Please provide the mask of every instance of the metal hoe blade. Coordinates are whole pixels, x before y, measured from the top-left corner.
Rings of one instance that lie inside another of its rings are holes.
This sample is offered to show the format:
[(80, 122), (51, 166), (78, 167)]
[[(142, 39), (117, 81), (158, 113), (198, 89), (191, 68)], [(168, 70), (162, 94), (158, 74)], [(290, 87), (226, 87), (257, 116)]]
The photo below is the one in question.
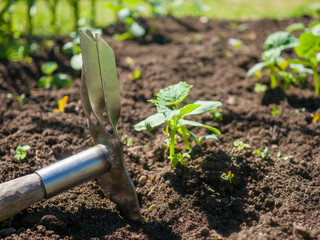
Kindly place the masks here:
[[(110, 198), (117, 204), (123, 216), (131, 220), (140, 220), (141, 217), (135, 188), (124, 164), (123, 157), (122, 144), (117, 129), (117, 125), (120, 115), (120, 95), (118, 83), (114, 53), (108, 44), (98, 35), (94, 36), (88, 29), (87, 32), (79, 31), (81, 50), (82, 48), (83, 67), (81, 79), (82, 82), (81, 95), (82, 106), (87, 117), (90, 132), (95, 144), (103, 144), (110, 150), (113, 156), (111, 160), (112, 164), (111, 170), (97, 179), (105, 192), (110, 194)], [(108, 131), (103, 124), (103, 113), (107, 114), (106, 121), (111, 127), (111, 131)]]

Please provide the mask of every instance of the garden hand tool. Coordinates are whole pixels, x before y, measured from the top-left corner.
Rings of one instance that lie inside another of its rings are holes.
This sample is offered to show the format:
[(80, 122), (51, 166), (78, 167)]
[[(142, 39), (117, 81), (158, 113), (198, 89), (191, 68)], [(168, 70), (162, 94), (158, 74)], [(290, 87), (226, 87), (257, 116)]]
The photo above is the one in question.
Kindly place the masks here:
[[(88, 29), (86, 33), (79, 31), (83, 62), (81, 96), (82, 105), (86, 115), (91, 135), (96, 146), (36, 171), (35, 173), (25, 176), (0, 184), (0, 221), (6, 220), (34, 203), (54, 196), (62, 192), (98, 176), (98, 181), (102, 188), (118, 206), (122, 215), (128, 219), (133, 220), (140, 220), (141, 217), (135, 188), (124, 164), (123, 157), (122, 144), (117, 129), (117, 125), (120, 114), (120, 96), (114, 54), (112, 50), (106, 42), (98, 35), (94, 37)], [(103, 118), (112, 127), (109, 132), (103, 123)]]

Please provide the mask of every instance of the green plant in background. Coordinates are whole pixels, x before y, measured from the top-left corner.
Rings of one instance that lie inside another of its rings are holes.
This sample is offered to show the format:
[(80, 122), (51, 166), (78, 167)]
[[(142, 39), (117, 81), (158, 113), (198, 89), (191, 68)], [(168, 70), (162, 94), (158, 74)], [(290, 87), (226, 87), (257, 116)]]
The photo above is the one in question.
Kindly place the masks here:
[(123, 8), (119, 10), (117, 14), (120, 21), (125, 24), (126, 28), (126, 32), (125, 32), (121, 34), (115, 34), (114, 37), (117, 40), (128, 40), (141, 37), (145, 35), (146, 31), (141, 24), (136, 21), (136, 19), (140, 16), (142, 12), (142, 8), (141, 7), (138, 7), (134, 8)]
[(300, 34), (299, 39), (300, 44), (294, 48), (296, 54), (303, 60), (299, 59), (294, 59), (290, 61), (292, 62), (301, 64), (306, 67), (310, 67), (312, 69), (314, 81), (315, 91), (315, 93), (319, 95), (320, 93), (320, 85), (318, 73), (318, 64), (320, 60), (320, 22), (316, 22), (310, 25), (309, 26), (309, 31), (304, 32)]
[[(264, 50), (265, 50), (262, 54), (262, 58), (264, 61), (256, 64), (248, 70), (247, 76), (251, 76), (265, 68), (269, 69), (270, 72), (271, 88), (275, 88), (279, 85), (277, 79), (282, 77), (288, 64), (282, 57), (280, 57), (282, 51), (285, 49), (291, 48), (299, 45), (299, 41), (293, 36), (286, 32), (279, 31), (281, 32), (275, 32), (268, 36), (264, 43)], [(277, 73), (282, 72), (281, 75)], [(288, 81), (289, 78), (285, 79)]]
[(280, 114), (281, 112), (277, 107), (273, 107), (271, 111), (271, 115), (274, 116)]
[[(172, 85), (162, 90), (156, 95), (157, 99), (148, 101), (154, 103), (158, 111), (158, 112), (135, 125), (135, 131), (150, 130), (165, 123), (167, 124), (165, 135), (169, 137), (167, 147), (169, 147), (169, 157), (172, 167), (174, 168), (178, 162), (185, 163), (185, 158), (189, 158), (191, 155), (184, 153), (180, 153), (176, 154), (175, 150), (175, 146), (180, 136), (181, 135), (185, 145), (185, 149), (190, 152), (191, 148), (188, 138), (189, 135), (197, 141), (200, 140), (186, 128), (186, 125), (205, 128), (219, 135), (221, 134), (218, 129), (196, 122), (184, 119), (187, 116), (192, 115), (196, 115), (204, 113), (221, 106), (221, 102), (213, 101), (195, 101), (179, 109), (179, 105), (187, 96), (192, 86), (184, 82), (179, 82), (178, 84)], [(216, 135), (208, 135), (207, 138), (212, 138), (217, 139)], [(167, 107), (172, 105), (172, 108)]]
[(231, 154), (231, 158), (234, 159), (235, 159), (235, 155), (237, 155), (241, 153), (241, 152), (247, 148), (251, 148), (252, 147), (248, 144), (240, 140), (238, 140), (233, 142), (233, 147), (230, 153)]
[(27, 151), (28, 151), (32, 148), (28, 145), (23, 145), (25, 146), (20, 147), (22, 146), (18, 146), (16, 149), (16, 153), (14, 157), (19, 161), (20, 161), (26, 158), (27, 156)]
[(253, 153), (254, 156), (258, 156), (262, 158), (261, 159), (264, 161), (269, 161), (270, 159), (269, 149), (267, 147), (263, 149), (265, 150), (261, 151), (260, 149), (255, 150)]
[(210, 111), (210, 112), (213, 116), (213, 121), (218, 122), (222, 122), (223, 120), (223, 110), (220, 108), (216, 108)]
[(48, 89), (54, 87), (61, 88), (70, 86), (72, 82), (72, 79), (65, 74), (53, 74), (54, 71), (58, 68), (58, 64), (55, 62), (51, 61), (42, 65), (41, 68), (42, 72), (47, 75), (41, 77), (38, 82), (38, 88), (44, 88)]

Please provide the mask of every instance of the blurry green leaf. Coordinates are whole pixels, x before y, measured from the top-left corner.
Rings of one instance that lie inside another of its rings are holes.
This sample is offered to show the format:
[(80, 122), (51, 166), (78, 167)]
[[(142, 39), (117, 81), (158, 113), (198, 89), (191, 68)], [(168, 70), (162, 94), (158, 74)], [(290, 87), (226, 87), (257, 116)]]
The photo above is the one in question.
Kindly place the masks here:
[(268, 64), (266, 63), (268, 62), (261, 62), (256, 64), (248, 70), (247, 74), (248, 76), (252, 76), (254, 73), (259, 71)]
[(258, 83), (256, 83), (254, 87), (254, 92), (258, 93), (259, 92), (266, 92), (267, 88), (268, 88), (267, 85), (262, 84)]
[(53, 82), (53, 77), (51, 76), (42, 76), (39, 80), (37, 85), (39, 89), (40, 88), (44, 88), (48, 89), (51, 88), (52, 80)]
[(168, 106), (177, 104), (183, 101), (188, 94), (190, 89), (192, 88), (192, 85), (189, 85), (185, 82), (179, 82), (178, 84), (172, 85), (164, 89), (160, 90), (160, 92), (155, 96), (157, 96), (157, 100), (160, 104)]
[(129, 27), (129, 31), (133, 36), (138, 37), (143, 37), (141, 36), (145, 35), (145, 30), (139, 23), (136, 22), (132, 23)]
[(268, 36), (264, 44), (264, 49), (267, 51), (273, 49), (280, 49), (280, 51), (284, 49), (294, 47), (298, 45), (299, 43), (298, 39), (291, 35), (287, 32), (279, 31), (280, 32), (276, 32)]
[(157, 113), (151, 116), (150, 116), (144, 120), (135, 125), (135, 130), (138, 131), (146, 130), (150, 131), (151, 130), (155, 127), (160, 125), (164, 123), (166, 119), (162, 113)]
[(219, 135), (222, 133), (217, 129), (210, 126), (206, 125), (196, 122), (188, 120), (182, 119), (180, 119), (179, 122), (179, 124), (183, 125), (187, 125), (201, 127), (205, 128)]
[(200, 105), (199, 107), (188, 113), (185, 115), (192, 115), (201, 114), (217, 108), (221, 106), (222, 105), (221, 102), (217, 101), (201, 101), (197, 100), (199, 101), (195, 101), (191, 103), (194, 104)]
[(141, 72), (142, 71), (138, 70), (134, 72), (134, 78), (135, 80), (139, 80), (141, 77)]
[(72, 84), (72, 80), (68, 75), (64, 74), (57, 74), (53, 75), (53, 83), (56, 87), (61, 88), (68, 87)]
[(314, 55), (318, 53), (320, 45), (320, 36), (316, 36), (314, 35), (310, 32), (305, 32), (300, 35), (299, 40), (300, 44), (294, 48), (298, 56), (303, 58), (307, 58), (311, 55)]
[(303, 23), (294, 23), (290, 25), (286, 28), (286, 31), (290, 33), (291, 32), (296, 31), (300, 31), (304, 30), (305, 27)]
[(42, 65), (41, 68), (42, 72), (47, 75), (49, 75), (53, 73), (58, 67), (58, 64), (55, 62), (51, 61), (49, 62), (48, 62)]
[(75, 55), (71, 58), (70, 63), (71, 67), (75, 70), (81, 70), (82, 68), (82, 64), (83, 64), (82, 60), (82, 56), (81, 53), (77, 55)]

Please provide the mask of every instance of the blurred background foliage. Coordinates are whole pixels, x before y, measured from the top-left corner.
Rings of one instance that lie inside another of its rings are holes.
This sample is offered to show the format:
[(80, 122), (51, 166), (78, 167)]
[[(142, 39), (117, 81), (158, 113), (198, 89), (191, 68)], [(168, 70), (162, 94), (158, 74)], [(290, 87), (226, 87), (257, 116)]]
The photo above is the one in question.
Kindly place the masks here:
[[(156, 26), (151, 24), (146, 31), (137, 19), (144, 17), (150, 17), (155, 23), (156, 18), (165, 16), (182, 17), (188, 16), (197, 17), (203, 16), (214, 19), (237, 20), (243, 20), (263, 18), (274, 18), (281, 19), (295, 16), (310, 15), (314, 15), (314, 9), (319, 9), (319, 4), (318, 0), (79, 0), (0, 0), (0, 58), (12, 60), (20, 60), (37, 45), (32, 45), (33, 40), (37, 37), (63, 36), (73, 32), (80, 27), (102, 28), (111, 25), (117, 26), (119, 22), (126, 27), (126, 32), (116, 35), (117, 40), (132, 39), (154, 32)], [(74, 36), (74, 43), (76, 43), (76, 36)]]

